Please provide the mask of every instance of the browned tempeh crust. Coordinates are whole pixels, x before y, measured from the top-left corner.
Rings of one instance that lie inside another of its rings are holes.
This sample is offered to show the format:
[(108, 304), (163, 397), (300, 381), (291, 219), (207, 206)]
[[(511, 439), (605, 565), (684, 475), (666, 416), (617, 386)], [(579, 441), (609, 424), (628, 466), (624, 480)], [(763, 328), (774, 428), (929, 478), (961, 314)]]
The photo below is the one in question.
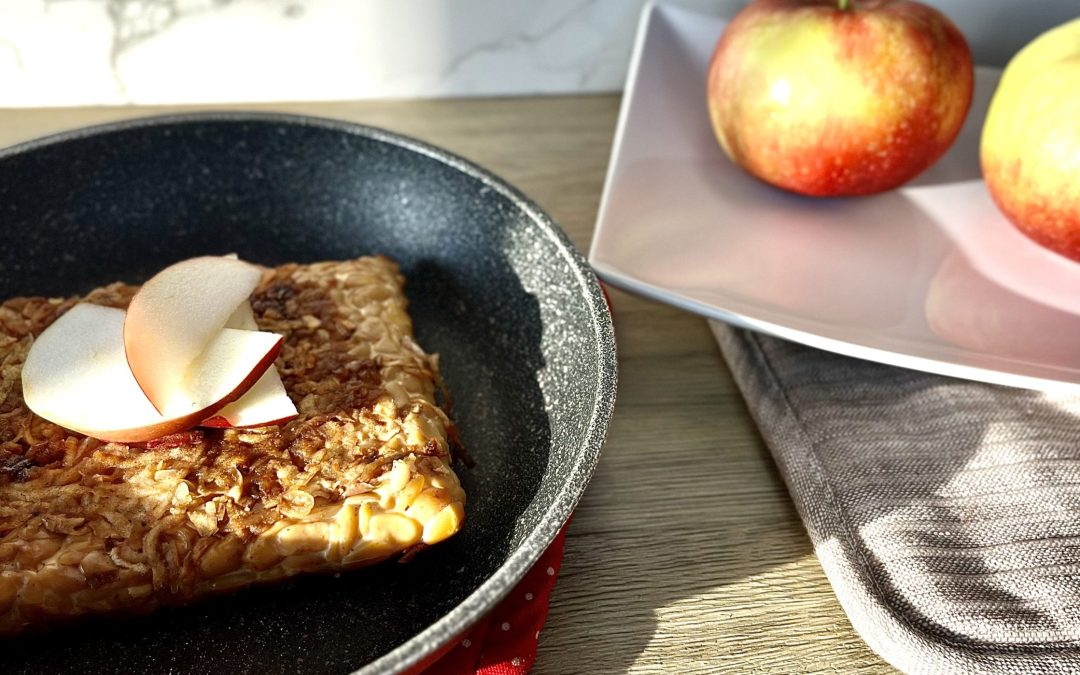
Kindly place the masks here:
[[(284, 266), (268, 271), (251, 300), (260, 328), (286, 336), (276, 366), (301, 416), (285, 425), (246, 430), (193, 430), (136, 446), (98, 441), (67, 431), (28, 412), (21, 398), (20, 367), (35, 336), (79, 299), (16, 298), (0, 304), (0, 634), (14, 634), (41, 623), (84, 614), (148, 610), (160, 605), (182, 603), (207, 594), (287, 577), (301, 572), (346, 569), (378, 562), (420, 544), (433, 544), (459, 531), (466, 497), (450, 465), (453, 424), (436, 402), (438, 360), (415, 344), (398, 266), (382, 257), (342, 262)], [(124, 308), (137, 288), (117, 283), (91, 292), (83, 301)]]

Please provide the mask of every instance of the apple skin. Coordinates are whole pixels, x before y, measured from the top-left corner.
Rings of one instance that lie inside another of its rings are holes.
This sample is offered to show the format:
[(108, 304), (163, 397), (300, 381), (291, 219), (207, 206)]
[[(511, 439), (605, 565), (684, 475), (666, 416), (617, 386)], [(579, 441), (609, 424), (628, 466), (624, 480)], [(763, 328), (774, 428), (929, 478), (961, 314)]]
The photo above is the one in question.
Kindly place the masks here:
[(714, 133), (730, 160), (761, 180), (784, 189), (809, 196), (848, 196), (872, 194), (898, 187), (931, 166), (952, 145), (961, 129), (971, 103), (974, 75), (970, 48), (958, 28), (939, 11), (910, 0), (852, 1), (847, 9), (839, 9), (837, 0), (755, 0), (731, 19), (713, 54), (708, 71), (707, 100)]
[(980, 158), (987, 188), (998, 207), (1019, 230), (1041, 245), (1074, 260), (1080, 261), (1080, 18), (1042, 33), (1014, 56), (1005, 69), (990, 104), (981, 137)]

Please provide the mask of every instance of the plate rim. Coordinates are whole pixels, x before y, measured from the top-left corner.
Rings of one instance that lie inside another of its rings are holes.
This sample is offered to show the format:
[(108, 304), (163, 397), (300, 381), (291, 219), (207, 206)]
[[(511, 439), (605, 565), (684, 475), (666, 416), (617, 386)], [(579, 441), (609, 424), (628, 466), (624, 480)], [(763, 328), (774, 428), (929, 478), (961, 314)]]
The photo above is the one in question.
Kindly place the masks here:
[(134, 130), (210, 122), (267, 123), (320, 128), (374, 140), (423, 155), (473, 178), (514, 204), (553, 243), (573, 273), (571, 277), (585, 298), (598, 352), (598, 376), (593, 384), (594, 400), (584, 438), (571, 472), (558, 488), (553, 501), (521, 543), (485, 581), (450, 611), (387, 653), (353, 670), (353, 675), (377, 675), (400, 672), (424, 663), (455, 637), (473, 625), (511, 591), (551, 543), (578, 504), (595, 471), (606, 438), (614, 406), (617, 384), (617, 354), (612, 316), (598, 278), (586, 258), (549, 214), (517, 187), (477, 163), (434, 144), (376, 126), (323, 116), (271, 111), (215, 110), (156, 114), (84, 126), (45, 135), (0, 148), (0, 161), (69, 142)]

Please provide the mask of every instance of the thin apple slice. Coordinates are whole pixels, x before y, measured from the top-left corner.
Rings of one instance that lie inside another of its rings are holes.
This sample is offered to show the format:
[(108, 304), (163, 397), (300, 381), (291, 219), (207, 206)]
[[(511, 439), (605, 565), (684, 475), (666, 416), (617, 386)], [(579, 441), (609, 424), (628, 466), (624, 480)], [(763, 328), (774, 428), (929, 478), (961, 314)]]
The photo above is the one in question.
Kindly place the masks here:
[(299, 412), (285, 391), (278, 373), (271, 367), (263, 375), (242, 397), (224, 407), (213, 416), (201, 422), (200, 426), (220, 428), (242, 428), (267, 426), (283, 423), (296, 417)]
[(250, 301), (246, 300), (239, 305), (225, 323), (225, 327), (234, 329), (255, 331), (259, 330)]
[[(220, 410), (216, 415), (202, 422), (202, 426), (223, 428), (228, 427), (257, 427), (283, 423), (297, 416), (298, 411), (286, 392), (276, 369), (272, 364), (250, 390), (241, 397)], [(257, 331), (258, 327), (250, 303), (245, 300), (226, 323), (226, 328)]]
[(165, 416), (158, 412), (146, 397), (128, 366), (123, 340), (125, 319), (124, 310), (79, 303), (58, 319), (36, 339), (29, 352), (22, 369), (23, 398), (30, 409), (40, 416), (73, 431), (106, 441), (133, 443), (148, 440), (193, 427), (200, 420), (212, 415), (241, 392), (232, 392), (202, 409), (175, 416)]
[(223, 328), (188, 368), (186, 376), (176, 387), (174, 393), (167, 399), (162, 411), (166, 416), (186, 415), (196, 411), (206, 409), (216, 402), (225, 399), (227, 403), (238, 399), (252, 387), (272, 365), (280, 349), (282, 336), (272, 333)]
[(225, 257), (207, 256), (185, 260), (164, 269), (144, 284), (130, 302), (124, 327), (123, 342), (131, 372), (150, 401), (160, 412), (173, 405), (169, 400), (178, 395), (196, 360), (222, 332), (226, 323), (241, 303), (245, 302), (259, 282), (262, 274), (259, 268), (248, 263)]

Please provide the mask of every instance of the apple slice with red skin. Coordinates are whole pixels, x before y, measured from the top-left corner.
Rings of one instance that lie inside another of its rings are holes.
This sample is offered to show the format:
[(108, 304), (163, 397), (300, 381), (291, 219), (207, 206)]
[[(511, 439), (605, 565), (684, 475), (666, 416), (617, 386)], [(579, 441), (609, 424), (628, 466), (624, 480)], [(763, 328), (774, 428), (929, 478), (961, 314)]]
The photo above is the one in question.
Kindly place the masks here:
[[(240, 305), (246, 301), (261, 279), (263, 272), (256, 266), (229, 257), (205, 256), (182, 261), (164, 269), (145, 283), (131, 301), (123, 327), (123, 345), (131, 372), (148, 399), (158, 411), (174, 410), (181, 405), (190, 407), (190, 400), (199, 397), (188, 385), (199, 380), (195, 363), (224, 333), (225, 324)], [(175, 398), (183, 399), (184, 403), (172, 403)], [(256, 373), (256, 380), (266, 368)]]
[[(276, 368), (272, 364), (250, 390), (241, 397), (223, 408), (212, 417), (203, 421), (200, 426), (220, 428), (242, 428), (267, 426), (283, 423), (297, 416), (298, 411), (286, 392)], [(254, 331), (259, 330), (249, 301), (244, 301), (226, 323), (226, 328)]]
[[(198, 408), (162, 414), (148, 400), (129, 367), (124, 343), (125, 315), (124, 310), (80, 303), (60, 317), (35, 340), (22, 367), (23, 398), (29, 408), (42, 417), (73, 431), (106, 441), (133, 443), (145, 441), (193, 427), (247, 391), (273, 361), (280, 347), (281, 337), (270, 334), (246, 331), (226, 330), (220, 333), (230, 336), (216, 341), (201, 359), (195, 384), (208, 394)], [(241, 353), (245, 355), (243, 363), (231, 365)], [(247, 374), (236, 383), (237, 373), (246, 369)]]
[(239, 330), (224, 328), (188, 368), (188, 372), (162, 412), (166, 417), (206, 409), (226, 395), (228, 402), (234, 401), (250, 390), (272, 365), (280, 349), (282, 337), (274, 333)]
[(218, 428), (245, 428), (269, 426), (286, 422), (296, 417), (298, 412), (295, 406), (286, 394), (279, 375), (271, 366), (255, 384), (243, 396), (224, 407), (214, 415), (202, 421), (199, 426)]

